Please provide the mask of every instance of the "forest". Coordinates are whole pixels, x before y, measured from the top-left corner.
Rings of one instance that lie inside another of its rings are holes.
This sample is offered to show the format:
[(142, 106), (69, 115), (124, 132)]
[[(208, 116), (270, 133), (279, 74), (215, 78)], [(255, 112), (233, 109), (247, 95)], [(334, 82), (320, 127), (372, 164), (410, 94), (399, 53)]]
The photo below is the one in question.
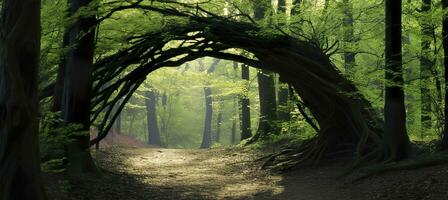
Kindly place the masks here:
[(448, 0), (25, 0), (0, 0), (0, 200), (100, 200), (119, 199), (190, 200), (271, 200), (447, 200), (448, 193)]

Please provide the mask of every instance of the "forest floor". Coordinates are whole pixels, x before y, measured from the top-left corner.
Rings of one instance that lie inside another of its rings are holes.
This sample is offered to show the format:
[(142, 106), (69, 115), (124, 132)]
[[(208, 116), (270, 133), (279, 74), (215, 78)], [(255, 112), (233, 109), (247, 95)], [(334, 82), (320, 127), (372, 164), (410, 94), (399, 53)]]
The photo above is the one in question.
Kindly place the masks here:
[(448, 200), (448, 165), (444, 165), (409, 171), (400, 171), (387, 173), (356, 182), (335, 178), (345, 169), (343, 163), (337, 163), (314, 168), (301, 169), (282, 174), (277, 174), (264, 170), (260, 170), (260, 163), (254, 162), (261, 155), (255, 151), (239, 148), (219, 148), (208, 150), (163, 149), (149, 148), (109, 147), (94, 154), (99, 165), (103, 170), (103, 178), (71, 178), (69, 183), (64, 174), (46, 173), (47, 188), (49, 193), (54, 199), (73, 200), (132, 200), (213, 200), (217, 199), (238, 200), (338, 200)]

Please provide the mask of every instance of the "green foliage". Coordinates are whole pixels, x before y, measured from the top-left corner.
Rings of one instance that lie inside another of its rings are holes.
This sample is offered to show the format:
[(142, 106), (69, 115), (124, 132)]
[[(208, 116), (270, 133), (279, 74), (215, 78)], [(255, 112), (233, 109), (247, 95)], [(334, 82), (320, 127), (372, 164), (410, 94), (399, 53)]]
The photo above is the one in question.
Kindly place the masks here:
[(47, 159), (62, 159), (65, 155), (64, 149), (65, 145), (72, 141), (74, 137), (79, 136), (84, 136), (90, 132), (86, 131), (79, 131), (82, 127), (82, 125), (76, 124), (72, 124), (61, 126), (62, 122), (60, 116), (60, 112), (54, 113), (48, 112), (44, 113), (40, 121), (39, 140), (40, 138), (40, 151), (42, 156)]
[[(157, 91), (158, 95), (157, 114), (164, 146), (178, 148), (197, 148), (201, 140), (204, 117), (204, 99), (203, 90), (205, 86), (212, 88), (214, 102), (213, 133), (216, 132), (216, 113), (222, 111), (223, 119), (221, 128), (223, 133), (221, 144), (228, 145), (233, 119), (238, 118), (239, 112), (237, 99), (242, 96), (249, 97), (251, 102), (252, 124), (253, 132), (257, 130), (259, 110), (258, 91), (254, 69), (248, 82), (240, 79), (240, 68), (233, 68), (233, 62), (221, 61), (215, 72), (208, 74), (204, 71), (214, 62), (211, 58), (203, 58), (175, 68), (164, 68), (150, 74), (144, 85), (140, 87), (123, 110), (122, 117), (122, 131), (143, 141), (147, 140), (145, 92), (151, 90)], [(356, 84), (362, 94), (366, 96), (378, 113), (382, 113), (383, 104), (384, 70), (384, 0), (350, 0), (354, 19), (353, 24), (354, 36), (348, 41), (344, 40), (347, 28), (344, 24), (344, 13), (347, 8), (343, 1), (302, 1), (301, 5), (292, 5), (293, 0), (287, 0), (287, 13), (277, 13), (275, 0), (272, 7), (267, 3), (266, 17), (257, 22), (262, 31), (252, 33), (267, 38), (279, 33), (289, 34), (297, 38), (313, 42), (317, 46), (327, 50), (338, 69)], [(430, 141), (438, 138), (443, 123), (443, 101), (439, 98), (442, 94), (436, 87), (436, 81), (442, 81), (443, 65), (441, 42), (441, 22), (442, 11), (438, 0), (433, 2), (433, 9), (428, 15), (417, 12), (421, 6), (421, 1), (403, 1), (403, 12), (403, 56), (405, 72), (405, 83), (408, 132), (412, 140)], [(190, 20), (177, 17), (168, 17), (161, 14), (140, 9), (127, 9), (113, 14), (104, 19), (115, 7), (130, 5), (133, 1), (119, 1), (101, 0), (93, 1), (91, 5), (82, 9), (71, 18), (67, 18), (67, 0), (44, 0), (42, 4), (42, 50), (39, 87), (43, 88), (55, 80), (57, 68), (63, 56), (70, 47), (62, 48), (63, 34), (68, 25), (76, 19), (95, 14), (102, 20), (97, 30), (95, 61), (129, 46), (138, 39), (128, 39), (151, 32), (156, 32), (176, 24), (188, 25)], [(433, 76), (429, 77), (432, 103), (432, 128), (425, 133), (421, 133), (420, 114), (420, 61), (422, 36), (421, 31), (422, 22), (430, 22), (435, 31), (432, 45), (435, 68)], [(60, 123), (58, 113), (48, 113), (50, 101), (42, 101), (41, 138), (41, 147), (43, 152), (56, 151), (50, 144), (63, 144), (69, 141), (70, 134), (76, 134), (79, 126), (73, 125), (57, 128), (48, 125)], [(198, 4), (210, 12), (209, 16), (216, 15), (251, 23), (254, 10), (254, 0), (213, 0)], [(290, 104), (292, 119), (286, 122), (274, 122), (280, 131), (266, 140), (272, 143), (280, 143), (290, 140), (302, 140), (314, 136), (315, 132), (305, 121), (303, 117)], [(198, 1), (181, 1), (188, 4), (192, 7), (183, 7), (179, 4), (167, 4), (161, 1), (144, 0), (143, 3), (164, 8), (171, 8), (195, 14)], [(347, 51), (356, 53), (356, 62), (352, 69), (345, 69), (344, 64), (344, 55)], [(160, 48), (165, 50), (182, 44), (180, 40)], [(242, 55), (247, 55), (245, 51), (232, 49)], [(237, 138), (239, 138), (239, 120), (237, 120)], [(131, 70), (127, 68), (117, 79)]]

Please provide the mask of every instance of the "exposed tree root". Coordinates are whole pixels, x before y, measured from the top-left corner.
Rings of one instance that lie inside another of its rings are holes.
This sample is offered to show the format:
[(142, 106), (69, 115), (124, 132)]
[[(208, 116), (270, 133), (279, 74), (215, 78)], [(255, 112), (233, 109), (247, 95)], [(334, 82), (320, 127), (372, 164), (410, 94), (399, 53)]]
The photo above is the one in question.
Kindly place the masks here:
[(361, 168), (359, 173), (352, 181), (359, 181), (375, 175), (383, 174), (384, 173), (394, 171), (409, 170), (413, 170), (428, 167), (439, 165), (446, 164), (448, 163), (448, 155), (444, 154), (427, 155), (417, 158), (400, 162), (385, 163), (379, 164), (369, 167)]

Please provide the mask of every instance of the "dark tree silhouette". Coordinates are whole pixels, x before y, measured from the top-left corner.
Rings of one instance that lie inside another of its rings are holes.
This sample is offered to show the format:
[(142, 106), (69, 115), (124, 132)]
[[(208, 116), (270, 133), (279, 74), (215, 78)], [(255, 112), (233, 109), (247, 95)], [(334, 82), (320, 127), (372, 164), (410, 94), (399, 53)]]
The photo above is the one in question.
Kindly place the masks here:
[(37, 77), (40, 55), (40, 0), (3, 0), (0, 21), (0, 122), (0, 199), (5, 200), (41, 200), (46, 199), (41, 179), (38, 138), (38, 110)]
[(157, 92), (152, 89), (151, 90), (146, 92), (146, 97), (147, 99), (145, 100), (146, 104), (147, 114), (147, 118), (148, 138), (148, 144), (153, 145), (161, 146), (162, 144), (157, 119), (157, 113), (156, 109), (157, 101)]
[[(443, 41), (442, 40), (444, 52), (444, 66), (445, 72), (444, 76), (445, 80), (448, 80), (448, 16), (446, 12), (448, 8), (448, 0), (442, 0), (442, 8), (444, 12), (443, 19), (443, 31), (442, 35)], [(444, 123), (445, 121), (444, 130), (442, 136), (441, 148), (447, 151), (448, 147), (448, 104), (446, 103), (445, 103), (444, 112), (444, 118), (445, 116)], [(448, 81), (445, 81), (445, 102), (446, 102), (448, 102)]]
[(386, 0), (386, 48), (385, 52), (386, 60), (386, 76), (385, 101), (384, 112), (385, 124), (384, 131), (385, 159), (389, 161), (394, 161), (403, 159), (407, 157), (409, 145), (409, 140), (406, 129), (406, 112), (404, 102), (404, 95), (403, 84), (404, 86), (402, 63), (402, 18), (401, 14), (402, 8), (402, 0)]
[(421, 11), (424, 16), (421, 20), (422, 37), (421, 42), (420, 70), (420, 77), (421, 107), (421, 114), (420, 118), (421, 124), (421, 129), (420, 131), (422, 136), (430, 130), (432, 122), (431, 119), (431, 111), (432, 97), (430, 88), (431, 82), (430, 80), (431, 78), (434, 65), (431, 56), (432, 52), (431, 48), (433, 32), (433, 27), (431, 23), (432, 21), (430, 16), (432, 0), (422, 0)]
[[(68, 172), (75, 174), (82, 174), (87, 173), (98, 174), (99, 171), (91, 157), (89, 147), (90, 133), (90, 105), (92, 82), (93, 60), (95, 45), (94, 41), (95, 33), (96, 17), (92, 14), (78, 18), (69, 28), (69, 41), (68, 43), (71, 47), (67, 53), (65, 67), (64, 83), (61, 107), (63, 121), (65, 125), (78, 125), (81, 127), (74, 132), (69, 133), (72, 140), (67, 144)], [(71, 16), (75, 15), (78, 10), (92, 2), (91, 0), (71, 0), (69, 3), (69, 12)]]
[[(251, 125), (250, 101), (249, 97), (247, 95), (243, 95), (240, 100), (241, 108), (241, 140), (244, 140), (249, 138), (252, 136)], [(241, 67), (242, 71), (241, 72), (241, 76), (243, 80), (249, 81), (250, 75), (250, 71), (248, 66), (243, 64)], [(245, 88), (249, 89), (248, 86)]]

